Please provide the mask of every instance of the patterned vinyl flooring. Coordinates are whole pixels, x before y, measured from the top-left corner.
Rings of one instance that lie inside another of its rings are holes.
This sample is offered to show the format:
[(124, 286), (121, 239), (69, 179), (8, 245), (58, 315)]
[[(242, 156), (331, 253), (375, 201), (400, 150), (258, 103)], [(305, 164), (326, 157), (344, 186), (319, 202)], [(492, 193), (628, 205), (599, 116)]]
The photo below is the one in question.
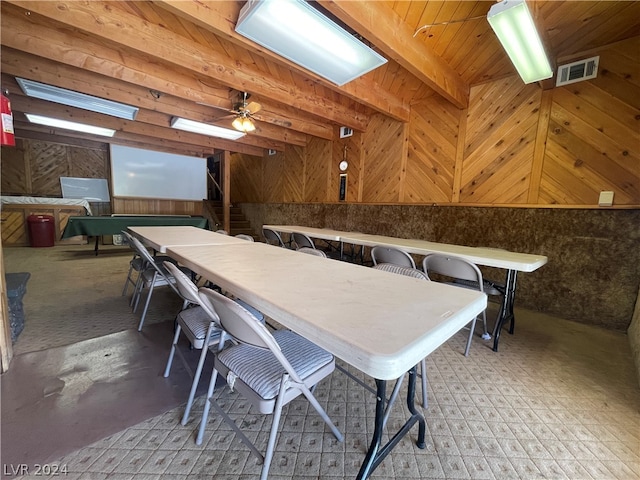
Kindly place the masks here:
[[(467, 334), (460, 332), (428, 358), (429, 406), (424, 412), (427, 423), (426, 449), (415, 447), (416, 427), (407, 435), (370, 477), (381, 479), (509, 479), (629, 480), (640, 478), (640, 390), (626, 335), (518, 309), (515, 335), (502, 334), (499, 353), (492, 352), (489, 343), (475, 337), (469, 358), (462, 355)], [(5, 248), (5, 270), (32, 272), (25, 304), (27, 319), (25, 330), (14, 346), (16, 354), (68, 344), (134, 327), (137, 317), (132, 315), (125, 298), (120, 295), (129, 257), (126, 251), (112, 247), (94, 258), (90, 246), (47, 249)], [(258, 479), (261, 464), (214, 412), (210, 416), (203, 445), (196, 446), (194, 440), (203, 403), (200, 396), (186, 426), (180, 425), (182, 406), (145, 421), (67, 455), (55, 462), (68, 472), (60, 478), (91, 480), (230, 479)], [(317, 398), (345, 436), (345, 443), (339, 443), (302, 397), (285, 407), (269, 479), (355, 479), (372, 433), (375, 401), (372, 393), (337, 370), (316, 389)], [(254, 413), (237, 393), (221, 387), (215, 393), (218, 402), (260, 447), (264, 446), (271, 419)], [(168, 295), (158, 296), (149, 314), (149, 323), (167, 320), (167, 312), (179, 309), (180, 301)], [(386, 427), (392, 433), (408, 416), (403, 402), (397, 402)], [(354, 375), (373, 386), (372, 380), (343, 364)]]

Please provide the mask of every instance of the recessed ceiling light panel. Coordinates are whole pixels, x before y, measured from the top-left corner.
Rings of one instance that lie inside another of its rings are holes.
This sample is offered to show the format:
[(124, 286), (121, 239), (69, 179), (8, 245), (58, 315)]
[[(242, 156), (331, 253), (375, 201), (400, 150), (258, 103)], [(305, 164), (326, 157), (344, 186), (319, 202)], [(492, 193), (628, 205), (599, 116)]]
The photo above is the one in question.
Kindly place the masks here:
[(27, 96), (33, 97), (66, 105), (108, 115), (130, 120), (134, 120), (139, 110), (137, 107), (132, 106), (77, 92), (37, 82), (16, 77), (16, 81)]
[(171, 127), (177, 129), (194, 133), (231, 140), (236, 140), (244, 136), (244, 132), (224, 128), (178, 117), (174, 117), (171, 121)]
[(24, 113), (28, 120), (32, 123), (59, 128), (104, 136), (113, 137), (116, 130), (91, 125), (68, 121), (29, 113)]

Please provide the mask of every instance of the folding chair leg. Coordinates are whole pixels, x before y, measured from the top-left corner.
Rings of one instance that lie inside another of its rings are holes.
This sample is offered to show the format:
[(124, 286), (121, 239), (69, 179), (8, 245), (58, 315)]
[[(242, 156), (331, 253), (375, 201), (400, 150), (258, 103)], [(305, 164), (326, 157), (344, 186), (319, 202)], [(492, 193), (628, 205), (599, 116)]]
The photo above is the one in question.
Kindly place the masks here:
[[(146, 315), (150, 301), (153, 291), (154, 287), (154, 283), (152, 282), (149, 288), (149, 289), (145, 303), (144, 309), (142, 313), (140, 323), (139, 321), (138, 331), (141, 331), (143, 326)], [(155, 275), (154, 277), (154, 282), (155, 280)]]
[(470, 331), (464, 354), (466, 356), (468, 356), (472, 341), (474, 333), (477, 318), (476, 316), (471, 323), (470, 327)]
[(486, 315), (486, 310), (482, 312), (483, 328), (482, 340), (490, 340), (492, 336), (488, 333)]
[(324, 421), (330, 428), (335, 437), (341, 442), (343, 442), (344, 438), (342, 434), (333, 423), (328, 415), (319, 403), (306, 386), (302, 386), (301, 390), (304, 395)]
[(163, 377), (167, 378), (169, 376), (172, 363), (176, 350), (176, 348), (181, 330), (180, 324), (176, 325), (174, 337), (169, 356), (165, 369)]
[[(284, 400), (284, 395), (279, 395), (276, 401), (275, 409), (273, 415), (273, 420), (266, 451), (264, 456), (264, 460), (260, 478), (260, 480), (267, 480), (269, 470), (273, 455), (279, 422), (280, 421)], [(288, 380), (288, 375), (283, 375), (280, 387), (280, 392), (284, 392), (286, 389), (286, 383)]]
[(128, 290), (129, 283), (133, 283), (133, 281), (131, 279), (131, 275), (133, 268), (133, 266), (130, 262), (130, 265), (126, 281), (123, 289), (122, 296), (125, 296)]
[(422, 386), (423, 404), (423, 408), (428, 408), (427, 382), (427, 378), (426, 359), (421, 360), (421, 378)]
[(136, 311), (140, 295), (143, 288), (143, 284), (142, 280), (141, 275), (140, 275), (137, 280), (134, 289), (131, 300), (130, 301), (130, 308), (131, 306), (133, 312), (135, 312)]
[(394, 388), (386, 406), (383, 419), (383, 426), (386, 425), (388, 418), (390, 415), (392, 407), (399, 393), (402, 383), (403, 383), (404, 375), (399, 378), (396, 381)]
[[(195, 396), (196, 391), (200, 380), (201, 374), (208, 350), (208, 345), (207, 347), (206, 342), (202, 349), (197, 367), (193, 377), (192, 384), (184, 414), (181, 423), (182, 425), (186, 425)], [(209, 339), (211, 334), (212, 327), (210, 326), (207, 332), (207, 339)], [(209, 395), (207, 399), (211, 396)]]
[[(209, 385), (206, 397), (203, 411), (199, 428), (196, 440), (196, 444), (201, 446), (204, 434), (204, 433), (208, 419), (208, 416), (211, 404), (210, 400), (213, 395), (218, 372), (214, 367), (212, 374)], [(186, 422), (183, 416), (183, 426)]]

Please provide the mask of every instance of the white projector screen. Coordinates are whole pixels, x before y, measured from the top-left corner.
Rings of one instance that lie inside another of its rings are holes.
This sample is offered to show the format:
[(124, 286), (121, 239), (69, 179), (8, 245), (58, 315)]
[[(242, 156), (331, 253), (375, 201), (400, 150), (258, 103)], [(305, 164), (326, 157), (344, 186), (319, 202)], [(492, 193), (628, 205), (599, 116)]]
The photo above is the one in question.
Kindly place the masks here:
[(192, 157), (140, 149), (110, 144), (113, 197), (137, 197), (165, 199), (200, 201), (207, 198), (207, 162), (205, 158)]

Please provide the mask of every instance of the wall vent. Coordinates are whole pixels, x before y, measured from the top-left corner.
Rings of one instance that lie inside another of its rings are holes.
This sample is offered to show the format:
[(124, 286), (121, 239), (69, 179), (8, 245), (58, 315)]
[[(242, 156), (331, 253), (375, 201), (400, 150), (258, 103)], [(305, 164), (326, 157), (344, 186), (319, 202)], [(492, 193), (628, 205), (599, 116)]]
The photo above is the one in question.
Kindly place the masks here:
[(574, 62), (560, 66), (558, 69), (557, 81), (556, 86), (560, 86), (595, 78), (597, 75), (599, 56), (594, 57)]
[(340, 127), (340, 138), (344, 138), (349, 137), (353, 135), (353, 131), (351, 128), (342, 126), (344, 127)]

